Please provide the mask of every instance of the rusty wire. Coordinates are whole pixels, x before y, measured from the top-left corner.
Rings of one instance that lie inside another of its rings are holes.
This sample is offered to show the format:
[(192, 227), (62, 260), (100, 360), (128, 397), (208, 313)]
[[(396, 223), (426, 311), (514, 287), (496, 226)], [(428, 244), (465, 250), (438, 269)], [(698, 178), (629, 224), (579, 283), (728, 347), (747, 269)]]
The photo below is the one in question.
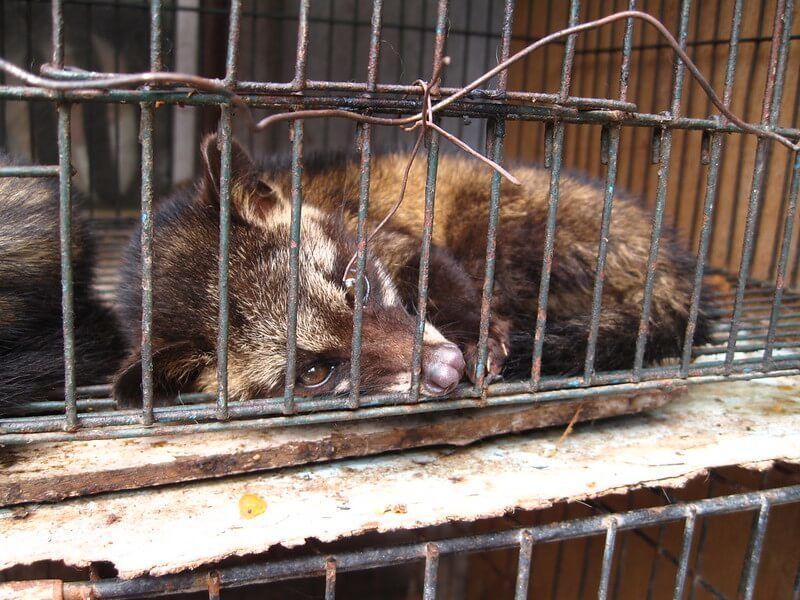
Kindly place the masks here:
[[(316, 109), (285, 111), (268, 116), (256, 122), (246, 101), (224, 81), (178, 72), (148, 72), (129, 74), (101, 73), (72, 68), (59, 68), (50, 64), (42, 65), (41, 72), (50, 77), (43, 77), (25, 70), (0, 57), (0, 69), (30, 85), (55, 91), (95, 90), (99, 91), (137, 85), (151, 85), (155, 84), (179, 86), (220, 94), (228, 98), (233, 105), (242, 109), (249, 127), (254, 131), (262, 131), (279, 122), (316, 118), (346, 118), (360, 123), (387, 126), (398, 126), (407, 131), (420, 130), (405, 168), (396, 202), (367, 238), (367, 245), (394, 215), (402, 204), (411, 168), (428, 130), (433, 130), (463, 151), (484, 163), (513, 184), (520, 185), (520, 181), (500, 165), (475, 150), (435, 122), (435, 114), (454, 102), (467, 96), (481, 85), (538, 49), (561, 39), (624, 19), (639, 19), (653, 26), (664, 38), (700, 85), (711, 101), (726, 118), (742, 130), (760, 137), (773, 139), (796, 152), (800, 150), (800, 143), (794, 143), (788, 138), (768, 129), (755, 126), (738, 117), (729, 109), (668, 29), (656, 18), (643, 11), (630, 10), (617, 12), (602, 18), (558, 30), (530, 44), (447, 97), (433, 104), (432, 97), (441, 79), (442, 66), (450, 63), (449, 57), (445, 57), (427, 81), (419, 79), (413, 83), (421, 89), (422, 111), (407, 117), (377, 117), (340, 109)], [(357, 255), (355, 252), (343, 272), (342, 279), (346, 286), (354, 285), (355, 280), (349, 276)]]
[[(340, 109), (316, 109), (289, 111), (274, 114), (255, 122), (245, 101), (222, 80), (175, 72), (146, 72), (130, 74), (116, 74), (85, 71), (78, 69), (60, 69), (48, 64), (42, 66), (41, 71), (53, 78), (42, 77), (23, 69), (0, 57), (0, 69), (30, 85), (55, 91), (102, 90), (122, 88), (135, 85), (177, 85), (220, 94), (228, 97), (233, 104), (244, 109), (252, 129), (259, 132), (278, 122), (302, 119), (338, 117), (376, 125), (395, 126), (408, 126), (424, 121), (460, 148), (492, 164), (494, 169), (499, 167), (435, 124), (429, 117), (472, 92), (484, 83), (539, 48), (569, 36), (601, 27), (623, 19), (638, 19), (650, 24), (661, 34), (686, 66), (715, 106), (728, 120), (747, 133), (775, 140), (794, 151), (800, 151), (800, 143), (794, 143), (788, 138), (768, 129), (751, 125), (730, 111), (698, 68), (670, 32), (658, 19), (643, 11), (630, 10), (613, 13), (605, 17), (562, 29), (543, 37), (527, 46), (454, 93), (411, 116), (399, 118), (377, 117)], [(513, 176), (501, 169), (500, 174), (513, 182)], [(69, 75), (69, 79), (54, 79), (65, 75)], [(75, 80), (81, 74), (85, 79)]]

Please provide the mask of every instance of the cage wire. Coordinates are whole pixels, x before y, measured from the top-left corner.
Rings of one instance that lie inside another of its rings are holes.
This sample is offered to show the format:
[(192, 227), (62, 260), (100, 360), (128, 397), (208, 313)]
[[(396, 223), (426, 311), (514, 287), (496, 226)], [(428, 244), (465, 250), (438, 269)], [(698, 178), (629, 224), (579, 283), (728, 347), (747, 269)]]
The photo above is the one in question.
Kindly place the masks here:
[[(201, 117), (219, 110), (223, 158), (229, 160), (234, 110), (279, 109), (260, 126), (300, 113), (308, 118), (293, 121), (290, 145), (294, 172), (300, 168), (303, 151), (315, 144), (330, 145), (332, 139), (355, 139), (365, 161), (378, 146), (377, 131), (410, 139), (400, 129), (372, 125), (413, 123), (413, 117), (392, 118), (391, 114), (422, 114), (419, 83), (382, 82), (387, 76), (401, 79), (412, 68), (404, 52), (412, 32), (418, 53), (414, 74), (423, 72), (426, 43), (435, 59), (428, 74), (441, 70), (443, 81), (432, 86), (437, 114), (460, 118), (455, 132), (466, 136), (465, 118), (486, 122), (485, 139), (465, 136), (465, 144), (485, 142), (488, 157), (501, 164), (507, 147), (542, 157), (556, 183), (567, 165), (604, 173), (608, 185), (600, 240), (606, 240), (614, 187), (621, 182), (650, 198), (655, 213), (635, 362), (627, 372), (594, 372), (606, 242), (601, 241), (585, 370), (580, 377), (542, 377), (539, 370), (546, 313), (534, 322), (534, 366), (530, 380), (459, 388), (449, 400), (430, 403), (418, 393), (421, 334), (415, 339), (412, 386), (407, 393), (361, 398), (356, 384), (348, 398), (294, 399), (293, 377), (288, 377), (283, 399), (227, 402), (227, 294), (220, 294), (217, 398), (201, 394), (183, 395), (190, 405), (153, 409), (152, 396), (151, 272), (143, 271), (143, 412), (115, 412), (106, 386), (75, 389), (68, 239), (62, 239), (66, 370), (64, 416), (46, 413), (59, 409), (60, 400), (30, 403), (20, 416), (0, 421), (0, 438), (6, 443), (25, 442), (35, 432), (42, 439), (143, 435), (217, 427), (266, 426), (367, 418), (414, 410), (434, 410), (588, 397), (668, 385), (675, 381), (700, 382), (799, 373), (796, 319), (800, 295), (791, 288), (797, 266), (797, 235), (794, 228), (798, 186), (797, 134), (786, 114), (797, 115), (798, 92), (788, 101), (787, 83), (797, 86), (796, 69), (787, 68), (799, 46), (793, 30), (794, 3), (781, 1), (760, 10), (758, 32), (752, 32), (741, 1), (730, 5), (731, 29), (722, 32), (723, 17), (691, 2), (659, 4), (658, 18), (677, 21), (677, 40), (654, 19), (638, 12), (583, 31), (580, 3), (572, 2), (567, 13), (548, 3), (544, 20), (534, 18), (534, 4), (470, 4), (470, 11), (450, 11), (446, 2), (389, 16), (382, 2), (352, 4), (351, 18), (342, 19), (343, 8), (303, 2), (291, 6), (242, 3), (89, 3), (66, 0), (52, 3), (53, 55), (46, 59), (41, 34), (10, 43), (12, 56), (24, 46), (25, 65), (40, 66), (42, 78), (5, 62), (6, 77), (22, 78), (24, 86), (4, 85), (5, 104), (27, 113), (28, 136), (6, 134), (6, 141), (26, 139), (29, 151), (49, 144), (38, 141), (49, 124), (37, 115), (57, 98), (58, 165), (6, 170), (5, 175), (60, 176), (63, 227), (72, 188), (71, 165), (81, 155), (90, 177), (80, 184), (95, 198), (97, 186), (117, 187), (104, 211), (121, 217), (126, 196), (121, 181), (140, 192), (144, 256), (152, 255), (151, 204), (160, 190), (193, 170), (186, 158), (204, 127), (188, 105), (201, 107)], [(682, 227), (696, 247), (698, 261), (687, 341), (679, 364), (645, 366), (643, 360), (662, 223), (668, 219)], [(719, 267), (727, 288), (714, 293), (713, 314), (720, 318), (712, 347), (691, 348), (703, 278)], [(723, 147), (734, 139), (740, 156), (753, 158), (748, 194), (741, 177), (734, 178), (733, 203), (725, 221), (723, 194), (733, 162)], [(747, 46), (751, 48), (746, 92), (764, 82), (760, 124), (747, 123), (752, 103), (742, 98), (736, 70)], [(488, 252), (479, 343), (479, 375), (486, 360), (493, 280), (493, 252)], [(6, 45), (9, 25), (21, 18), (31, 28), (47, 20), (41, 3), (11, 1), (4, 6)], [(546, 306), (558, 197), (556, 184), (549, 211), (538, 305)], [(466, 80), (525, 46), (541, 47), (538, 66), (532, 59), (494, 70), (465, 89)], [(683, 51), (698, 55), (706, 46), (714, 49), (709, 66), (711, 83), (718, 79), (725, 63), (722, 98), (718, 98)], [(122, 152), (123, 142), (134, 138), (135, 120), (120, 118), (120, 103), (139, 102), (141, 152)], [(500, 175), (493, 175), (486, 249), (495, 248)], [(221, 290), (226, 289), (229, 211), (222, 210), (219, 264)], [(259, 41), (270, 38), (282, 71), (269, 71), (270, 61), (257, 61)], [(355, 306), (352, 380), (357, 381), (362, 305)], [(330, 48), (340, 48), (336, 27), (345, 27), (350, 35), (348, 71)], [(672, 85), (656, 67), (652, 86), (645, 82), (649, 52), (655, 65), (672, 62)], [(684, 116), (683, 105), (698, 105), (723, 113), (700, 118)], [(436, 163), (443, 121), (441, 130), (428, 134), (428, 165)], [(629, 98), (632, 87), (639, 94), (653, 87), (649, 113)], [(290, 260), (289, 296), (297, 298), (298, 252)], [(536, 71), (545, 90), (558, 83), (556, 91), (519, 91)], [(363, 292), (364, 249), (356, 259), (355, 286)], [(136, 181), (119, 169), (125, 155), (141, 171)], [(334, 123), (350, 128), (360, 119), (358, 138), (334, 133)], [(220, 79), (166, 71), (179, 66), (202, 70)], [(542, 36), (547, 30), (565, 26), (579, 26), (569, 35)], [(450, 34), (465, 36), (460, 51), (448, 53)], [(172, 147), (172, 161), (154, 161), (155, 149)], [(365, 184), (359, 200), (361, 233), (368, 201)], [(145, 68), (141, 76), (103, 70), (111, 67)], [(250, 142), (257, 146), (271, 139), (250, 127)], [(716, 23), (711, 41), (700, 35), (710, 17)], [(123, 21), (133, 34), (111, 44)], [(295, 347), (287, 347), (287, 375), (293, 372)], [(600, 16), (599, 4), (583, 8), (586, 18)], [(398, 35), (397, 48), (382, 36), (393, 28)], [(121, 236), (107, 235), (102, 247), (112, 249)], [(188, 39), (214, 41), (215, 48), (188, 44)], [(680, 166), (673, 170), (673, 149), (680, 145)], [(487, 27), (471, 34), (475, 14)], [(297, 22), (297, 36), (288, 36), (284, 24)], [(83, 111), (83, 127), (74, 126), (73, 112)], [(74, 132), (85, 132), (84, 145), (74, 145)], [(113, 273), (113, 259), (100, 262), (106, 274)], [(277, 26), (282, 32), (273, 39), (261, 33)], [(228, 180), (222, 177), (221, 192), (226, 207)], [(147, 53), (142, 46), (142, 28), (149, 31)], [(640, 163), (642, 155), (657, 165), (656, 171)], [(92, 173), (112, 173), (102, 185)], [(107, 296), (113, 292), (113, 282), (100, 283)], [(483, 49), (483, 66), (473, 53), (477, 46)], [(281, 128), (275, 124), (267, 129), (275, 140)], [(634, 20), (653, 19), (640, 25), (635, 41)], [(289, 339), (296, 307), (290, 303)], [(349, 119), (315, 119), (311, 116), (343, 116)], [(693, 163), (695, 178), (682, 178)], [(424, 296), (417, 319), (424, 323)], [(742, 236), (718, 234), (727, 227)], [(113, 167), (96, 162), (116, 158)], [(767, 59), (769, 69), (752, 67)], [(784, 177), (769, 176), (782, 166)], [(447, 54), (453, 67), (441, 68)], [(716, 252), (725, 242), (724, 261)], [(285, 57), (295, 55), (293, 71)], [(17, 121), (5, 113), (3, 124)], [(744, 122), (731, 110), (742, 109)]]

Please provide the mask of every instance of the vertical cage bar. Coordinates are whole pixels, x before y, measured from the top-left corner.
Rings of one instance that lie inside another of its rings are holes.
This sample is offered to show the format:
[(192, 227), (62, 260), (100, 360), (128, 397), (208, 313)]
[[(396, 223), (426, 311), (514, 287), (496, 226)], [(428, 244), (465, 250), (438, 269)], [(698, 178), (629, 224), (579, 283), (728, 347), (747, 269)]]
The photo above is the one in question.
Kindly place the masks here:
[[(217, 139), (220, 161), (219, 199), (220, 206), (219, 223), (218, 276), (218, 321), (217, 344), (217, 420), (225, 420), (229, 419), (228, 395), (229, 288), (230, 224), (230, 193), (232, 141), (232, 110), (230, 105), (221, 105)], [(239, 46), (241, 19), (241, 0), (231, 0), (226, 60), (225, 85), (232, 89), (235, 85)]]
[(324, 596), (325, 600), (335, 600), (335, 593), (337, 570), (337, 565), (334, 558), (330, 558), (326, 561), (325, 576), (325, 594)]
[[(153, 325), (152, 321), (153, 303), (153, 227), (152, 220), (154, 157), (153, 139), (154, 131), (154, 106), (152, 102), (142, 102), (140, 106), (140, 123), (139, 140), (141, 147), (141, 231), (140, 235), (141, 259), (142, 315), (141, 319), (142, 411), (142, 424), (150, 425), (154, 422), (153, 409), (153, 354), (152, 343)], [(162, 37), (161, 2), (157, 0), (150, 0), (150, 70), (159, 71), (163, 68), (162, 53)]]
[(533, 544), (533, 536), (530, 531), (522, 531), (519, 548), (518, 566), (515, 589), (515, 600), (526, 600), (528, 597), (528, 592), (530, 581)]
[(63, 0), (52, 0), (51, 9), (52, 46), (53, 48), (52, 61), (57, 68), (63, 67), (64, 63), (64, 30), (63, 7)]
[(161, 11), (164, 0), (150, 0), (150, 70), (157, 71), (163, 70), (162, 45), (162, 16)]
[(231, 86), (235, 81), (237, 77), (237, 64), (239, 52), (239, 46), (241, 22), (241, 0), (230, 0), (229, 24), (226, 59), (226, 70), (225, 81), (226, 85)]
[(419, 399), (423, 340), (427, 305), (428, 281), (435, 199), (435, 190), (438, 167), (439, 143), (439, 133), (433, 130), (426, 133), (428, 150), (427, 170), (425, 194), (425, 201), (418, 284), (417, 319), (412, 354), (410, 401), (416, 403)]
[(218, 276), (218, 321), (217, 344), (217, 420), (225, 420), (229, 419), (228, 398), (228, 348), (229, 326), (229, 288), (230, 210), (230, 191), (232, 142), (231, 129), (232, 125), (231, 110), (229, 106), (221, 106), (217, 143), (220, 156), (219, 202), (220, 204), (219, 221)]
[[(438, 167), (439, 145), (439, 134), (435, 131), (430, 131), (426, 134), (427, 156), (427, 169), (425, 195), (425, 206), (419, 268), (417, 318), (412, 353), (410, 401), (415, 402), (419, 401), (422, 352), (427, 304), (431, 241), (433, 228), (436, 182)], [(444, 56), (447, 32), (448, 0), (439, 0), (435, 34), (432, 73), (440, 73)], [(438, 85), (430, 87), (432, 95), (438, 93)]]
[(219, 574), (213, 571), (208, 574), (207, 588), (209, 600), (220, 600), (221, 594), (221, 583)]
[[(617, 124), (605, 127), (602, 139), (607, 140), (607, 148), (601, 152), (607, 157), (606, 183), (596, 266), (590, 324), (584, 366), (584, 384), (589, 385), (594, 375), (594, 364), (601, 313), (602, 297), (610, 226), (616, 182), (621, 127)], [(626, 101), (630, 70), (633, 30), (633, 18), (626, 19), (624, 35), (622, 63), (620, 69), (620, 101)], [(629, 0), (628, 10), (636, 10), (636, 0)]]
[(290, 264), (287, 303), (287, 341), (285, 379), (284, 402), (283, 410), (285, 414), (295, 413), (294, 391), (296, 371), (297, 325), (297, 316), (299, 281), (299, 271), (302, 195), (302, 171), (303, 137), (304, 129), (302, 120), (295, 120), (292, 125), (292, 140), (291, 193), (291, 240), (289, 252)]
[[(481, 317), (478, 342), (475, 386), (477, 391), (482, 391), (486, 382), (489, 331), (491, 318), (491, 308), (496, 260), (496, 243), (500, 204), (502, 179), (499, 173), (493, 171), (491, 180), (484, 281), (482, 292), (481, 309)], [(505, 0), (501, 40), (501, 50), (499, 60), (501, 62), (509, 58), (513, 26), (514, 0)], [(486, 140), (491, 140), (491, 156), (493, 161), (499, 164), (502, 162), (506, 130), (505, 119), (492, 120), (492, 130)], [(508, 71), (504, 69), (498, 76), (497, 89), (500, 95), (505, 93), (508, 81)]]
[(438, 570), (439, 558), (439, 550), (435, 543), (428, 543), (426, 547), (426, 556), (423, 589), (423, 600), (435, 600), (437, 593)]
[(774, 362), (772, 357), (783, 295), (786, 285), (786, 272), (789, 259), (798, 199), (798, 193), (800, 189), (800, 152), (794, 152), (795, 161), (791, 176), (792, 180), (788, 204), (785, 214), (784, 231), (777, 270), (775, 287), (771, 309), (766, 345), (764, 352), (762, 367), (767, 371), (774, 369)]
[(153, 248), (153, 232), (152, 215), (154, 158), (153, 145), (153, 132), (154, 110), (152, 103), (141, 103), (139, 140), (141, 147), (141, 211), (140, 215), (141, 227), (140, 237), (141, 259), (141, 323), (142, 423), (150, 426), (153, 422), (153, 363), (152, 334), (153, 290), (152, 286)]
[(688, 564), (690, 556), (696, 522), (696, 510), (691, 508), (685, 522), (684, 532), (680, 557), (678, 565), (673, 596), (673, 600), (679, 600), (683, 597), (688, 569)]
[[(531, 388), (534, 392), (538, 387), (541, 376), (541, 367), (547, 312), (547, 304), (549, 293), (549, 283), (554, 249), (556, 220), (559, 197), (559, 186), (563, 155), (565, 124), (561, 121), (556, 121), (552, 129), (552, 141), (546, 149), (545, 163), (551, 170), (542, 269), (539, 290), (533, 349), (531, 373)], [(562, 101), (568, 98), (575, 51), (575, 33), (567, 38), (562, 66), (559, 97)], [(580, 11), (580, 0), (570, 0), (569, 27), (577, 24)]]
[[(653, 216), (650, 248), (648, 257), (644, 287), (644, 294), (638, 331), (633, 369), (633, 380), (640, 380), (646, 347), (655, 278), (666, 199), (671, 162), (672, 130), (665, 127), (661, 134), (658, 178), (656, 192), (656, 203)], [(676, 56), (673, 63), (673, 75), (672, 94), (670, 106), (670, 116), (675, 119), (679, 116), (683, 89), (685, 64)], [(681, 7), (679, 33), (680, 48), (685, 49), (688, 32), (689, 17), (691, 9), (691, 0), (682, 0)]]
[[(711, 146), (707, 176), (700, 237), (696, 258), (696, 263), (688, 322), (685, 334), (680, 374), (683, 378), (687, 377), (692, 356), (692, 349), (701, 298), (702, 283), (711, 235), (714, 209), (717, 195), (724, 140), (724, 135), (714, 131), (711, 135)], [(735, 0), (729, 45), (729, 53), (726, 68), (723, 98), (725, 108), (730, 107), (738, 57), (739, 39), (743, 13), (743, 0)], [(727, 121), (723, 114), (720, 119), (723, 126)]]
[[(58, 116), (59, 188), (59, 216), (62, 304), (62, 315), (64, 374), (65, 426), (68, 431), (74, 431), (78, 426), (75, 371), (73, 284), (71, 245), (71, 225), (72, 207), (71, 184), (72, 169), (71, 164), (71, 110), (69, 104), (59, 103), (57, 108)], [(51, 8), (52, 28), (53, 62), (58, 67), (64, 67), (64, 39), (63, 0), (53, 0)]]
[[(359, 200), (357, 231), (357, 250), (351, 362), (350, 389), (348, 404), (349, 408), (357, 408), (359, 404), (359, 397), (364, 296), (366, 287), (364, 277), (367, 254), (367, 243), (366, 220), (368, 215), (371, 166), (371, 140), (372, 132), (371, 125), (366, 123), (359, 126), (360, 168)], [(382, 0), (374, 0), (373, 7), (369, 52), (367, 85), (370, 92), (376, 89), (380, 53), (380, 41), (382, 22)], [(350, 275), (346, 272), (345, 277)]]
[[(744, 298), (754, 250), (754, 241), (769, 154), (770, 143), (764, 138), (758, 138), (751, 189), (745, 224), (744, 241), (738, 276), (733, 312), (730, 323), (724, 368), (725, 375), (732, 373), (736, 346), (744, 302)], [(793, 0), (778, 0), (773, 28), (773, 38), (768, 73), (763, 97), (761, 122), (763, 126), (774, 127), (779, 117), (784, 78), (788, 54), (794, 4)]]
[(739, 584), (738, 596), (744, 600), (751, 600), (753, 596), (766, 532), (767, 528), (771, 503), (765, 498), (763, 498), (754, 526), (745, 560), (744, 566)]
[(598, 600), (606, 600), (610, 580), (611, 568), (613, 561), (618, 523), (613, 517), (609, 522), (606, 533), (605, 544), (601, 569), (599, 586), (598, 587)]
[(300, 0), (299, 8), (298, 23), (297, 51), (296, 55), (295, 74), (292, 83), (295, 90), (301, 90), (306, 86), (307, 72), (308, 30), (309, 4), (311, 0)]
[(73, 277), (71, 239), (72, 204), (71, 187), (72, 168), (71, 163), (71, 137), (70, 132), (71, 116), (69, 104), (60, 103), (58, 107), (59, 189), (59, 219), (62, 299), (62, 313), (64, 372), (64, 385), (66, 420), (66, 429), (73, 432), (78, 426), (76, 394), (74, 327)]

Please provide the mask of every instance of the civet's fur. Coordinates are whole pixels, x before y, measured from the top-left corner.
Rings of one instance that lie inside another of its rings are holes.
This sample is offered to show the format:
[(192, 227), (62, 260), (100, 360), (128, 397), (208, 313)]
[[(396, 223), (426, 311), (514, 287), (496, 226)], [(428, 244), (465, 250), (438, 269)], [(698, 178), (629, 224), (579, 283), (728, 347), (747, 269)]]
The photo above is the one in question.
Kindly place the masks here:
[[(233, 399), (272, 395), (282, 390), (286, 342), (286, 312), (290, 238), (290, 170), (282, 158), (257, 167), (242, 148), (234, 142), (231, 197), (229, 390)], [(204, 143), (206, 174), (195, 187), (179, 191), (157, 209), (154, 219), (154, 340), (156, 389), (164, 396), (182, 390), (214, 391), (216, 387), (217, 279), (219, 154), (213, 136)], [(341, 156), (307, 160), (304, 167), (298, 326), (298, 368), (321, 357), (343, 363), (335, 380), (323, 392), (339, 392), (347, 390), (353, 315), (341, 282), (344, 269), (354, 250), (360, 172), (357, 162)], [(469, 377), (474, 377), (485, 252), (490, 171), (470, 159), (446, 154), (439, 159), (426, 333), (428, 345), (447, 339), (457, 343), (465, 354)], [(371, 243), (367, 271), (371, 292), (364, 314), (362, 384), (368, 392), (407, 384), (413, 335), (421, 235), (424, 211), (425, 162), (419, 159), (412, 168), (403, 206)], [(523, 186), (503, 184), (490, 345), (490, 371), (495, 375), (529, 371), (541, 267), (550, 173), (538, 166), (513, 168)], [(560, 180), (560, 196), (542, 368), (544, 373), (577, 373), (583, 366), (593, 288), (603, 194), (599, 183), (566, 174)], [(634, 200), (619, 194), (614, 202), (596, 360), (597, 370), (629, 368), (633, 360), (650, 238), (650, 215)], [(653, 361), (680, 354), (687, 322), (694, 260), (680, 247), (673, 232), (665, 226), (656, 271), (646, 361)], [(114, 392), (123, 404), (139, 403), (140, 289), (138, 234), (128, 250), (119, 299), (122, 318), (133, 348), (128, 365), (117, 378)], [(375, 156), (371, 169), (369, 231), (385, 215), (396, 199), (407, 154)], [(701, 310), (695, 341), (704, 343), (708, 334), (708, 319)]]
[[(59, 214), (57, 181), (50, 178), (32, 178), (0, 177), (0, 414), (11, 405), (28, 401), (45, 399), (48, 393), (63, 385), (64, 373), (61, 297), (61, 269), (59, 242)], [(91, 290), (93, 250), (87, 227), (77, 211), (73, 211), (71, 252), (73, 265), (76, 373), (79, 384), (101, 383), (113, 373), (122, 354), (123, 342), (119, 334), (113, 314), (93, 297)], [(6, 154), (0, 154), (0, 166), (20, 164)]]

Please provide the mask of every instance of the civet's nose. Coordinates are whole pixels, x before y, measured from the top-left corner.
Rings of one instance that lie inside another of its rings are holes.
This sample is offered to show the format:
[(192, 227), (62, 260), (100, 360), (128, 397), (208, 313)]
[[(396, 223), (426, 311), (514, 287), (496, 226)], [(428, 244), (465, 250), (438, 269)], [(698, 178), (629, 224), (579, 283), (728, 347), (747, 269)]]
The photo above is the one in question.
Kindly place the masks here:
[(453, 390), (464, 375), (466, 365), (461, 350), (453, 343), (444, 343), (431, 348), (426, 354), (422, 376), (424, 393), (431, 396), (442, 396)]

